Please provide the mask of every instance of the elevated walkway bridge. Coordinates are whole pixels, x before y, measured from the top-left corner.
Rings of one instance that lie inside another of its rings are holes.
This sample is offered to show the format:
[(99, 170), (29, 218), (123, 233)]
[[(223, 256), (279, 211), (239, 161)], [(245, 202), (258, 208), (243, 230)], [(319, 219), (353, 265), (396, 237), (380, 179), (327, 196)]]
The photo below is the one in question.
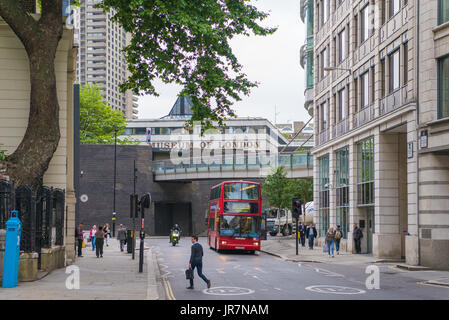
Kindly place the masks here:
[(214, 158), (198, 160), (200, 159), (191, 158), (189, 163), (182, 163), (176, 164), (171, 160), (153, 161), (152, 170), (155, 181), (188, 181), (214, 179), (234, 179), (263, 178), (272, 173), (276, 167), (283, 166), (288, 178), (313, 178), (313, 156), (309, 153), (303, 153), (299, 154), (284, 154), (260, 158), (255, 156), (224, 158), (218, 160)]

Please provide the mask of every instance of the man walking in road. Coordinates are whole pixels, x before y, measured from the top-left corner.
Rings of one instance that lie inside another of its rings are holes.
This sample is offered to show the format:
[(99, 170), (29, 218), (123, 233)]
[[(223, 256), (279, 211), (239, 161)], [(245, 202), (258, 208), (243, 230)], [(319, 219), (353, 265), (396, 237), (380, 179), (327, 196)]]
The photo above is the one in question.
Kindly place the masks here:
[(127, 234), (126, 228), (123, 227), (123, 224), (120, 224), (119, 227), (117, 237), (120, 242), (120, 249), (123, 253), (124, 249), (124, 244), (126, 240)]
[[(192, 236), (191, 242), (192, 240), (191, 254), (189, 264), (189, 269), (192, 269), (192, 273), (194, 271), (195, 267), (197, 268), (197, 272), (199, 277), (203, 279), (207, 284), (207, 288), (210, 288), (211, 284), (211, 283), (202, 272), (202, 264), (203, 250), (202, 246), (198, 243), (198, 237), (196, 236)], [(188, 289), (194, 289), (193, 279), (190, 279), (190, 286), (186, 288)]]
[(356, 253), (359, 254), (361, 253), (361, 238), (363, 238), (363, 234), (360, 228), (356, 226), (358, 225), (354, 223), (354, 231), (353, 229), (355, 245)]
[(77, 238), (78, 246), (78, 257), (83, 257), (82, 253), (83, 237), (84, 237), (83, 232), (83, 223), (80, 223), (78, 227), (76, 228), (75, 237)]

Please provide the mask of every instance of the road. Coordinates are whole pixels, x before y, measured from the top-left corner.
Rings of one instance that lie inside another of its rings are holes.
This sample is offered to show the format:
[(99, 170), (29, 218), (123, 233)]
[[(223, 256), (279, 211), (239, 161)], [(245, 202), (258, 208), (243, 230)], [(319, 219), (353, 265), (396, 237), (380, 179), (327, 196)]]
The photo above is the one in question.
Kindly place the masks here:
[[(449, 299), (449, 287), (441, 287), (420, 284), (414, 273), (400, 271), (386, 264), (377, 265), (379, 273), (379, 289), (370, 289), (366, 287), (366, 282), (371, 273), (366, 273), (367, 265), (336, 265), (321, 263), (301, 263), (286, 261), (259, 251), (254, 255), (236, 252), (228, 253), (218, 253), (210, 249), (206, 242), (206, 238), (200, 238), (199, 242), (204, 246), (203, 272), (211, 281), (212, 286), (208, 290), (203, 280), (199, 278), (195, 270), (195, 290), (186, 289), (188, 283), (184, 273), (189, 261), (191, 243), (189, 238), (182, 238), (179, 244), (175, 247), (171, 246), (167, 239), (147, 238), (147, 243), (157, 255), (166, 291), (167, 299), (188, 300), (256, 300), (351, 299), (375, 299), (390, 300), (413, 299), (423, 300), (436, 299)], [(376, 281), (369, 281), (370, 287), (376, 287)]]

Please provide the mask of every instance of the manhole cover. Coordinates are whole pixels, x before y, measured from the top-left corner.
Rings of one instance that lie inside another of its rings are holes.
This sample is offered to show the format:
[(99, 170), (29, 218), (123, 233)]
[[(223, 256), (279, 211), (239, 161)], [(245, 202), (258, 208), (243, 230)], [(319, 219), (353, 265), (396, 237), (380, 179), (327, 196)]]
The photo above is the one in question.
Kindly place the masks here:
[(245, 288), (233, 287), (214, 287), (212, 288), (203, 290), (203, 293), (211, 295), (242, 295), (251, 294), (255, 292), (254, 290)]
[(365, 291), (360, 289), (347, 287), (340, 286), (324, 285), (316, 285), (314, 286), (310, 286), (305, 288), (305, 289), (313, 292), (329, 294), (362, 294), (366, 293)]

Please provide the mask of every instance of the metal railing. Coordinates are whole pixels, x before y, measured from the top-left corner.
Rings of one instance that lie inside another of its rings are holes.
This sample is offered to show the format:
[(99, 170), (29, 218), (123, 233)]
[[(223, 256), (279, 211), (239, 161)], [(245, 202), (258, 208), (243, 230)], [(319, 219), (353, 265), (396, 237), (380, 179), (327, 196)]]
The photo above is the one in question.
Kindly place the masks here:
[(21, 241), (20, 250), (24, 252), (36, 252), (39, 254), (38, 267), (40, 267), (40, 260), (41, 248), (50, 248), (54, 245), (64, 245), (65, 192), (63, 190), (46, 187), (41, 187), (35, 192), (32, 187), (24, 186), (15, 188), (13, 183), (8, 181), (0, 181), (0, 229), (5, 229), (6, 222), (9, 218), (11, 210), (17, 210), (22, 224)]
[(335, 137), (338, 137), (346, 133), (350, 130), (349, 123), (350, 125), (349, 118), (345, 118), (337, 124), (336, 129), (336, 133)]
[(354, 119), (353, 128), (357, 128), (373, 120), (375, 116), (375, 104), (373, 103), (367, 107), (362, 109), (358, 112), (355, 114)]
[(383, 115), (393, 111), (394, 110), (399, 108), (405, 104), (408, 103), (408, 96), (407, 85), (406, 85), (401, 88), (398, 89), (382, 99), (381, 98), (380, 105), (380, 115)]
[(321, 145), (330, 140), (330, 129), (328, 128), (322, 131), (318, 134), (317, 145)]

